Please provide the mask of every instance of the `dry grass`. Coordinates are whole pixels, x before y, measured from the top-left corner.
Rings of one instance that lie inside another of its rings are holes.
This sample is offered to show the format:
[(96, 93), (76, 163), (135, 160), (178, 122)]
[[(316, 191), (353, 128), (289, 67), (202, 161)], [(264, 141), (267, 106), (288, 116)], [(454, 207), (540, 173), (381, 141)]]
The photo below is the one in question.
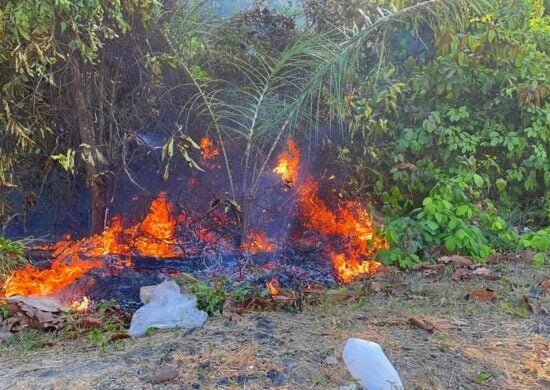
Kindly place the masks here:
[[(285, 377), (281, 389), (336, 389), (352, 381), (340, 357), (347, 337), (361, 337), (379, 343), (400, 374), (406, 388), (421, 389), (495, 388), (518, 389), (546, 389), (550, 383), (549, 338), (544, 329), (542, 335), (532, 331), (544, 318), (521, 311), (521, 297), (550, 270), (537, 270), (525, 265), (510, 265), (503, 269), (504, 280), (496, 281), (473, 280), (459, 283), (450, 282), (447, 275), (433, 283), (427, 283), (419, 273), (403, 274), (393, 284), (401, 283), (405, 286), (397, 295), (381, 293), (338, 304), (323, 303), (295, 314), (283, 312), (247, 313), (239, 323), (233, 323), (219, 317), (208, 320), (204, 327), (190, 333), (179, 330), (153, 333), (144, 338), (125, 341), (99, 349), (87, 340), (57, 340), (56, 344), (34, 352), (17, 349), (17, 343), (2, 346), (0, 361), (4, 365), (0, 375), (0, 388), (45, 388), (143, 389), (154, 388), (147, 379), (162, 366), (176, 363), (181, 373), (175, 382), (188, 388), (213, 389), (260, 389), (275, 388), (265, 373), (275, 369)], [(480, 302), (463, 299), (469, 287), (491, 287), (497, 294), (496, 302)], [(432, 321), (438, 329), (432, 334), (410, 325), (407, 320), (412, 315)], [(544, 308), (550, 308), (550, 297), (546, 296), (539, 301)], [(338, 364), (332, 365), (325, 361), (327, 356), (336, 356)], [(153, 385), (162, 389), (170, 385)], [(50, 334), (48, 342), (54, 341)]]

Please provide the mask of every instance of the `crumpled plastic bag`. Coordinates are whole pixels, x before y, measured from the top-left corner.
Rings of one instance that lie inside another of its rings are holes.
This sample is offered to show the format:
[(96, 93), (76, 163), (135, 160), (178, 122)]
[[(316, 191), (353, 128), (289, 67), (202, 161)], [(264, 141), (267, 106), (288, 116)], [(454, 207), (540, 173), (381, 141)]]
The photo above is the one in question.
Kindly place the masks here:
[(194, 295), (186, 294), (182, 294), (178, 285), (172, 281), (165, 281), (160, 284), (152, 287), (151, 297), (150, 301), (135, 312), (132, 318), (128, 334), (134, 337), (143, 335), (148, 328), (172, 328), (177, 327), (189, 329), (202, 326), (207, 317), (207, 313), (196, 308), (197, 301)]
[(352, 376), (359, 380), (360, 384), (367, 390), (403, 390), (403, 385), (397, 372), (387, 358), (379, 344), (369, 341), (357, 338), (349, 338), (347, 341), (343, 351), (343, 359), (348, 369)]

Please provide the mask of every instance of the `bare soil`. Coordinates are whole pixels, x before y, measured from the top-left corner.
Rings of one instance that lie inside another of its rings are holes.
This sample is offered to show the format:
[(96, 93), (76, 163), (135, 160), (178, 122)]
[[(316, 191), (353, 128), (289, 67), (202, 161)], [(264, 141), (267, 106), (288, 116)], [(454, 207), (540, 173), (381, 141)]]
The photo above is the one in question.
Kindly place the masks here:
[[(373, 285), (371, 280), (363, 283), (371, 288), (369, 294), (357, 293), (348, 301), (335, 303), (326, 298), (319, 306), (307, 306), (300, 312), (248, 312), (237, 323), (221, 317), (210, 318), (202, 328), (191, 331), (179, 330), (155, 331), (142, 338), (121, 340), (104, 345), (99, 337), (64, 341), (59, 334), (22, 333), (4, 341), (0, 348), (0, 389), (288, 389), (359, 389), (340, 358), (343, 347), (348, 337), (359, 337), (379, 343), (399, 373), (406, 389), (550, 389), (550, 297), (547, 291), (535, 299), (538, 314), (534, 314), (524, 302), (524, 295), (544, 292), (539, 283), (550, 275), (550, 268), (536, 269), (525, 263), (506, 263), (492, 266), (491, 273), (500, 277), (497, 281), (477, 278), (458, 282), (451, 281), (452, 265), (440, 270), (426, 270), (407, 273), (397, 272)], [(464, 298), (471, 287), (490, 288), (497, 294), (492, 302)], [(433, 322), (437, 329), (431, 333), (410, 324), (407, 320), (412, 316)], [(159, 384), (159, 371), (164, 368), (172, 369), (175, 378)], [(349, 289), (362, 290), (359, 283)]]

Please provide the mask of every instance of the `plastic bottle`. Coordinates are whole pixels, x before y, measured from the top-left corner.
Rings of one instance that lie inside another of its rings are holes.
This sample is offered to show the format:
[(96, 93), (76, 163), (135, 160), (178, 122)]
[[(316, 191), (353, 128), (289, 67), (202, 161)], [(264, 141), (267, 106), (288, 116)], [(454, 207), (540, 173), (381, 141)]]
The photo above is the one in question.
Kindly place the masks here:
[(398, 374), (385, 355), (380, 345), (371, 341), (355, 338), (350, 338), (347, 341), (343, 351), (343, 359), (349, 371), (360, 383), (366, 390), (402, 390), (403, 386)]

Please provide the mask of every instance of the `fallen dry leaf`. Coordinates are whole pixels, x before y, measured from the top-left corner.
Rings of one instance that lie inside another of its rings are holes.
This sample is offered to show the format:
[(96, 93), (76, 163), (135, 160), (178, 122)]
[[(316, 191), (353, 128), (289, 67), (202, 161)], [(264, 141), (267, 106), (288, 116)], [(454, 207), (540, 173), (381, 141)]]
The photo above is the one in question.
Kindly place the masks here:
[(491, 301), (496, 299), (496, 294), (492, 289), (472, 288), (470, 289), (469, 289), (465, 298), (468, 299), (474, 299), (482, 301)]
[(327, 304), (328, 303), (336, 303), (348, 300), (350, 298), (354, 295), (348, 289), (344, 287), (341, 288), (337, 289), (330, 289), (326, 291), (326, 296), (325, 296)]
[(97, 329), (101, 328), (102, 323), (100, 319), (88, 317), (84, 317), (84, 318), (79, 319), (75, 322), (75, 326), (87, 329)]
[(459, 268), (455, 270), (451, 276), (451, 280), (458, 282), (460, 281), (470, 274), (470, 271), (467, 270), (463, 268)]
[(155, 374), (148, 378), (148, 381), (157, 384), (162, 383), (169, 382), (175, 379), (179, 374), (179, 370), (177, 366), (168, 366), (158, 370)]
[(473, 270), (471, 274), (485, 280), (499, 280), (500, 276), (492, 274), (491, 270), (487, 268), (482, 266), (477, 268)]
[(370, 291), (377, 293), (381, 292), (382, 288), (379, 282), (373, 281), (370, 285)]
[(441, 263), (445, 264), (452, 263), (458, 266), (463, 267), (468, 267), (472, 265), (473, 265), (473, 263), (471, 259), (467, 257), (458, 255), (453, 255), (449, 256), (443, 256), (438, 259), (438, 262)]
[(438, 264), (434, 264), (428, 263), (422, 262), (424, 263), (418, 263), (411, 266), (411, 269), (419, 271), (420, 270), (438, 270), (444, 268), (444, 264), (440, 263)]
[(403, 162), (394, 165), (393, 168), (401, 170), (410, 169), (410, 170), (414, 170), (417, 168), (415, 164), (411, 163)]
[(130, 335), (126, 333), (114, 333), (110, 338), (111, 341), (114, 341), (123, 339), (130, 338)]
[(543, 281), (539, 282), (541, 283), (539, 284), (544, 293), (546, 294), (550, 293), (550, 277), (546, 277)]
[(417, 317), (410, 317), (408, 320), (409, 323), (422, 329), (428, 332), (428, 333), (432, 333), (437, 329), (435, 325), (431, 321), (423, 319), (421, 319)]
[(519, 252), (516, 256), (517, 259), (521, 261), (523, 261), (527, 263), (531, 263), (533, 262), (534, 252), (530, 250), (524, 250), (526, 251)]

